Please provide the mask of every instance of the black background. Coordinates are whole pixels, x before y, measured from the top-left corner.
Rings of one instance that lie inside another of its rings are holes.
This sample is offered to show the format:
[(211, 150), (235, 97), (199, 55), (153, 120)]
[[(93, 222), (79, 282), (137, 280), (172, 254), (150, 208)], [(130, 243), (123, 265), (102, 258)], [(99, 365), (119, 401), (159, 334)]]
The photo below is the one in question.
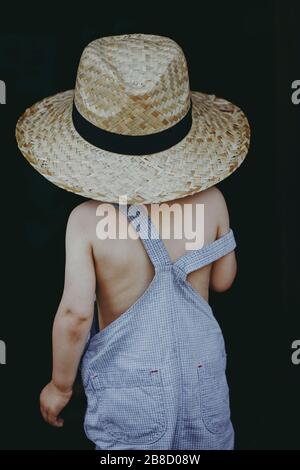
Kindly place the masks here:
[(0, 54), (0, 77), (7, 85), (7, 104), (0, 106), (1, 140), (1, 235), (2, 297), (0, 323), (0, 338), (7, 344), (7, 365), (0, 367), (0, 449), (92, 449), (81, 428), (85, 403), (80, 383), (76, 384), (74, 398), (64, 414), (66, 421), (64, 429), (54, 429), (43, 422), (39, 413), (38, 401), (40, 390), (51, 377), (51, 328), (63, 287), (64, 263), (64, 237), (67, 218), (72, 208), (84, 199), (54, 186), (32, 169), (18, 150), (14, 136), (16, 120), (24, 109), (43, 97), (74, 87), (77, 67), (81, 52), (88, 42), (102, 36), (138, 32), (170, 36), (183, 48), (188, 62), (191, 89), (216, 94), (240, 106), (248, 117), (251, 127), (251, 147), (246, 160), (234, 174), (219, 185), (226, 198), (237, 241), (238, 276), (231, 290), (210, 298), (224, 333), (228, 355), (228, 371), (237, 449), (300, 449), (299, 431), (300, 421), (300, 367), (291, 363), (291, 342), (300, 339), (298, 217), (299, 125), (300, 107), (291, 103), (291, 82), (300, 78), (299, 62), (300, 44), (299, 22), (300, 8), (297, 1), (231, 1), (222, 2), (184, 2), (180, 5), (141, 3), (128, 5), (79, 2), (65, 10), (52, 2), (1, 9)]

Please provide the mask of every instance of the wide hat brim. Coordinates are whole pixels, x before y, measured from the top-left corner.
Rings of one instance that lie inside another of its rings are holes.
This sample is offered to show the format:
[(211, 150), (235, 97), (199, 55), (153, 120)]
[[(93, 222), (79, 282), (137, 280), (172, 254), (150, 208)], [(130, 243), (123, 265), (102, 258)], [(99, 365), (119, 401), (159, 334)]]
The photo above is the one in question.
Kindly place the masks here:
[(72, 117), (74, 90), (68, 90), (42, 100), (27, 109), (19, 119), (16, 128), (16, 137), (19, 149), (32, 166), (49, 181), (64, 189), (88, 198), (106, 202), (119, 202), (120, 196), (127, 196), (127, 203), (156, 203), (173, 200), (205, 190), (223, 180), (236, 170), (243, 161), (248, 151), (250, 140), (250, 128), (247, 118), (240, 108), (226, 100), (215, 96), (195, 91), (190, 91), (192, 102), (192, 127), (186, 136), (177, 144), (166, 150), (146, 155), (129, 155), (119, 154), (100, 149), (85, 141), (74, 128)]

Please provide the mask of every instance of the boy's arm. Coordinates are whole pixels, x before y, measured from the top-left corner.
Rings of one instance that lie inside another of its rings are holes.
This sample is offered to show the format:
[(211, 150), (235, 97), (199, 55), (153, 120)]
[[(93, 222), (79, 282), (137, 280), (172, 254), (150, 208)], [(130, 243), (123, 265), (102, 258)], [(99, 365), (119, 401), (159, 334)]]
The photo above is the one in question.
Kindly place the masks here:
[(40, 401), (41, 413), (47, 422), (55, 426), (63, 426), (63, 420), (58, 415), (71, 398), (73, 385), (77, 372), (79, 363), (92, 322), (94, 309), (95, 275), (91, 244), (88, 235), (88, 224), (86, 218), (85, 203), (74, 209), (70, 215), (67, 226), (66, 235), (66, 258), (64, 291), (54, 320), (52, 341), (53, 345), (53, 363), (52, 380), (41, 392)]
[[(210, 288), (217, 292), (222, 292), (230, 288), (236, 276), (237, 270), (237, 265), (235, 251), (233, 251), (214, 262), (212, 266), (210, 281)], [(218, 218), (218, 229), (217, 238), (219, 238), (230, 230), (230, 221), (226, 202), (220, 190), (217, 190), (216, 197), (216, 215)]]

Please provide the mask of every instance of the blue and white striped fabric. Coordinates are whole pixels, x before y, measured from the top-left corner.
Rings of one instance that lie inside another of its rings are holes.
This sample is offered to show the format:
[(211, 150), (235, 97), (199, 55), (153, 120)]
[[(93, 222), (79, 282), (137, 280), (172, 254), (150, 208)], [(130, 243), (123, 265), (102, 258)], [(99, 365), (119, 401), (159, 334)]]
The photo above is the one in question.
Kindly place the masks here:
[(186, 278), (187, 274), (216, 260), (235, 249), (236, 245), (232, 230), (223, 236), (197, 250), (191, 250), (173, 263), (150, 218), (139, 205), (131, 205), (127, 214), (126, 206), (114, 204), (127, 215), (140, 237), (155, 269), (155, 276), (141, 297), (120, 316), (102, 330), (92, 331), (81, 361), (81, 372), (87, 400), (87, 408), (84, 421), (84, 427), (87, 437), (94, 442), (96, 450), (126, 450), (130, 449), (157, 450), (179, 449), (184, 450), (221, 449), (234, 449), (234, 431), (231, 420), (229, 392), (226, 376), (226, 353), (223, 334), (209, 304), (192, 286)]

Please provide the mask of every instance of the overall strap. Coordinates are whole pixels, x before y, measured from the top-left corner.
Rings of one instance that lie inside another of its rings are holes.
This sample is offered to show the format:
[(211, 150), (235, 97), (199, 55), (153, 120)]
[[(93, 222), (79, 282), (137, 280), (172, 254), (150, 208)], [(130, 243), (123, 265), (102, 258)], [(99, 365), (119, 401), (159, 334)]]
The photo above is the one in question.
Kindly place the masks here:
[(159, 268), (171, 263), (171, 260), (163, 242), (160, 237), (146, 209), (140, 204), (132, 204), (128, 206), (123, 204), (114, 203), (114, 206), (119, 208), (127, 217), (137, 232), (155, 268)]
[(203, 267), (217, 260), (235, 249), (236, 243), (232, 229), (230, 229), (227, 233), (214, 241), (205, 245), (201, 248), (197, 250), (192, 250), (188, 252), (176, 261), (175, 261), (174, 265), (178, 267), (185, 274), (184, 278), (191, 272)]

